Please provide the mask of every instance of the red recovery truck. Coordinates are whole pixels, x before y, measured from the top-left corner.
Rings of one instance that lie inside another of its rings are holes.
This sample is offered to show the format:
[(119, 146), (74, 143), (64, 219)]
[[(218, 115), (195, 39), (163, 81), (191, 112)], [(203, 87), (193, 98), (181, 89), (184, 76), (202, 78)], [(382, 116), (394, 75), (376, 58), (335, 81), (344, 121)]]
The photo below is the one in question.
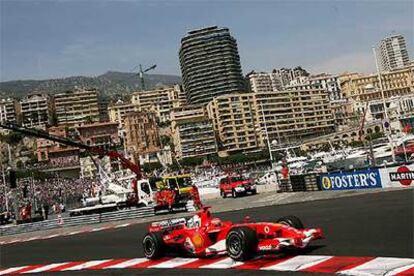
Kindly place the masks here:
[[(81, 208), (75, 210), (74, 215), (80, 215), (99, 212), (110, 211), (121, 208), (135, 206), (137, 207), (143, 205), (147, 206), (155, 204), (155, 209), (160, 209), (173, 206), (176, 201), (177, 195), (177, 191), (174, 187), (168, 186), (162, 190), (158, 190), (154, 192), (148, 180), (142, 178), (141, 166), (132, 162), (117, 151), (106, 149), (102, 147), (85, 145), (85, 144), (62, 137), (52, 135), (42, 130), (26, 128), (9, 123), (0, 124), (0, 128), (18, 132), (33, 137), (42, 138), (70, 146), (76, 147), (85, 151), (90, 155), (107, 156), (111, 159), (118, 159), (124, 168), (131, 170), (136, 175), (132, 180), (131, 188), (121, 189), (123, 188), (112, 183), (106, 183), (104, 188), (113, 191), (121, 200), (114, 199), (113, 194), (107, 197), (113, 201), (92, 206), (88, 206)], [(195, 207), (201, 208), (202, 206), (197, 188), (192, 185), (191, 191), (188, 195), (187, 200), (193, 200)], [(96, 166), (98, 166), (92, 158)]]

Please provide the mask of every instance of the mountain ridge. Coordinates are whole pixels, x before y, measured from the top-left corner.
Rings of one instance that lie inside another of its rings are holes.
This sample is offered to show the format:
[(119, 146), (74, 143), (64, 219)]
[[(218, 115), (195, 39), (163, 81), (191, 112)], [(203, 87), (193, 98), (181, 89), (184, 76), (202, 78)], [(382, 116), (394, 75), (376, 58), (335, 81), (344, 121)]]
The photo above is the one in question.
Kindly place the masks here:
[[(95, 88), (99, 90), (100, 96), (112, 98), (113, 97), (121, 97), (134, 91), (139, 91), (141, 88), (141, 83), (137, 73), (132, 73), (116, 71), (108, 71), (100, 75), (92, 77), (84, 76), (73, 76), (61, 78), (38, 80), (15, 80), (0, 82), (0, 97), (5, 98), (3, 97), (21, 98), (29, 94), (38, 92), (41, 93), (54, 94), (72, 89), (75, 87)], [(181, 84), (181, 76), (163, 74), (144, 74), (145, 88), (148, 89), (152, 89), (158, 86), (167, 85)]]

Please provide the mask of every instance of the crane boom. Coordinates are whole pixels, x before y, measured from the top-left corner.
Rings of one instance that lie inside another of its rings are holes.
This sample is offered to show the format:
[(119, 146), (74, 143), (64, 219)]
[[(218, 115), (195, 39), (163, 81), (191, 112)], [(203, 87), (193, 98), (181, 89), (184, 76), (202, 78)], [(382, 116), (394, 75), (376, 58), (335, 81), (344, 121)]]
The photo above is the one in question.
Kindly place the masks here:
[(85, 144), (79, 142), (73, 141), (67, 138), (52, 135), (42, 130), (27, 128), (10, 123), (6, 123), (4, 124), (0, 124), (0, 127), (6, 129), (18, 132), (33, 137), (42, 138), (70, 146), (77, 147), (85, 150), (92, 154), (95, 154), (103, 156), (108, 156), (112, 159), (119, 159), (124, 167), (129, 169), (136, 174), (137, 181), (138, 179), (139, 181), (142, 177), (141, 169), (139, 165), (132, 162), (117, 151), (107, 150), (101, 147), (85, 145)]

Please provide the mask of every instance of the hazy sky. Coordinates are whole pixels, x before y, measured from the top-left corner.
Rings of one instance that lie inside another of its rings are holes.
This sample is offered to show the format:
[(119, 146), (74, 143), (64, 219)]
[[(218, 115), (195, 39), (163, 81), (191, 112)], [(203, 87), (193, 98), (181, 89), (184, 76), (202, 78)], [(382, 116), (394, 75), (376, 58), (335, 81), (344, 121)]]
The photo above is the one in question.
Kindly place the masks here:
[(269, 1), (172, 1), (70, 1), (0, 0), (1, 15), (0, 80), (25, 79), (38, 79), (76, 75), (99, 75), (109, 70), (130, 71), (140, 63), (145, 65), (158, 64), (153, 73), (180, 75), (178, 52), (181, 38), (191, 29), (212, 25), (229, 27), (232, 34), (237, 40), (244, 75), (252, 70), (269, 72), (272, 68), (302, 66), (314, 73), (325, 71), (335, 73), (346, 71), (372, 72), (375, 68), (371, 47), (384, 37), (396, 31), (406, 36), (410, 58), (414, 56), (413, 37), (413, 1), (362, 1)]

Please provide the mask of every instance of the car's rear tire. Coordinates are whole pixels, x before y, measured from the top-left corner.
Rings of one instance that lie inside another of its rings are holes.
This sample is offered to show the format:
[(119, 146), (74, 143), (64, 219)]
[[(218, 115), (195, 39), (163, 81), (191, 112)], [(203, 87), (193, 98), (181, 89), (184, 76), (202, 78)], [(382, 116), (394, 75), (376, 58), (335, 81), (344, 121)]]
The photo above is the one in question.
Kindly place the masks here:
[(233, 188), (232, 192), (232, 196), (233, 198), (237, 198), (238, 194)]
[(256, 251), (256, 247), (258, 242), (257, 237), (255, 231), (248, 227), (236, 227), (231, 229), (227, 235), (226, 240), (226, 250), (228, 255), (234, 260), (239, 261), (243, 261), (251, 259)]
[(305, 228), (302, 222), (298, 217), (294, 216), (286, 216), (277, 220), (277, 223), (279, 223), (287, 225), (293, 227), (297, 229), (303, 229)]
[(252, 190), (251, 194), (253, 195), (257, 194), (257, 190), (255, 189), (253, 190)]
[(226, 198), (227, 196), (227, 195), (224, 190), (221, 190), (220, 193), (222, 198)]
[(154, 233), (150, 233), (146, 234), (142, 242), (144, 254), (146, 258), (151, 259), (157, 259), (163, 257), (165, 253), (165, 248), (164, 243), (162, 237), (162, 233), (156, 232), (152, 232)]

